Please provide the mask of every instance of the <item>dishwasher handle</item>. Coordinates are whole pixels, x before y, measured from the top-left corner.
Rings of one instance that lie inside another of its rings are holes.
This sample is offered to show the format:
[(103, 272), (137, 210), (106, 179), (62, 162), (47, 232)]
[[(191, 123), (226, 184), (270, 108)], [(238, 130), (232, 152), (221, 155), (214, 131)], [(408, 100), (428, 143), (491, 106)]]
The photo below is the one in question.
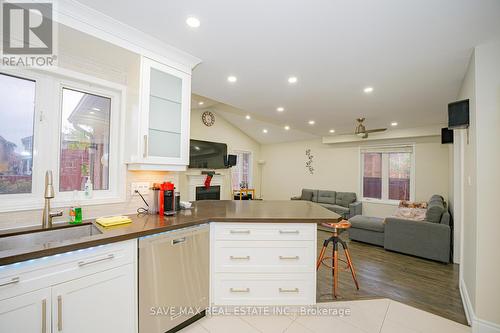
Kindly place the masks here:
[(180, 244), (186, 242), (186, 237), (180, 237), (182, 238), (173, 239), (172, 241), (172, 245), (175, 245)]

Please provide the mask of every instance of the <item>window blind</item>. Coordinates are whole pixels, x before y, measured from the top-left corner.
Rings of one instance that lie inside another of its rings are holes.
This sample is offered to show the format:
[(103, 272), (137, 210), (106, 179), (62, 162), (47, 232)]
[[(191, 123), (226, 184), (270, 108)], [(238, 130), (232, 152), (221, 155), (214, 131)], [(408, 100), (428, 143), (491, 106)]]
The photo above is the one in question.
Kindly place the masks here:
[(361, 153), (413, 153), (413, 145), (396, 145), (394, 146), (381, 146), (365, 147), (361, 147)]

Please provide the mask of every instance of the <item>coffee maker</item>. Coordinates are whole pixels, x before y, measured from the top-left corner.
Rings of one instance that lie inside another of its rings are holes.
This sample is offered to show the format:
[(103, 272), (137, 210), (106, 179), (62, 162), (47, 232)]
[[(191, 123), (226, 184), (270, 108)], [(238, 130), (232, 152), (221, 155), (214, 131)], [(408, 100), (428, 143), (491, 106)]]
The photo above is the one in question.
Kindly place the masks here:
[(170, 182), (166, 182), (160, 185), (160, 214), (167, 216), (175, 215), (176, 211), (180, 210), (180, 196), (179, 192), (176, 192), (174, 184)]

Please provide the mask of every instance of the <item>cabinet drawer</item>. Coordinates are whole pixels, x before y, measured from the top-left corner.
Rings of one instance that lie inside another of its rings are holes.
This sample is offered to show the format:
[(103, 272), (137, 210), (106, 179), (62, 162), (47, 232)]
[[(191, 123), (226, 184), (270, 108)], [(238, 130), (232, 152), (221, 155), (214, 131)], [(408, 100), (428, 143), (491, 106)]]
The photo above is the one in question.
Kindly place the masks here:
[(315, 240), (317, 224), (293, 223), (225, 223), (219, 222), (211, 224), (214, 229), (214, 235), (216, 240)]
[(278, 274), (269, 274), (265, 275), (257, 274), (226, 274), (220, 273), (215, 275), (213, 298), (212, 303), (215, 305), (307, 305), (315, 303), (315, 292), (316, 286), (314, 273)]
[(269, 273), (274, 272), (278, 273), (283, 272), (311, 272), (315, 271), (315, 246), (313, 241), (250, 241), (246, 242), (234, 241), (216, 241), (213, 254), (215, 272), (264, 272)]
[(134, 262), (136, 255), (136, 240), (126, 241), (72, 251), (55, 255), (13, 264), (0, 267), (0, 300), (27, 292), (99, 272), (105, 270)]

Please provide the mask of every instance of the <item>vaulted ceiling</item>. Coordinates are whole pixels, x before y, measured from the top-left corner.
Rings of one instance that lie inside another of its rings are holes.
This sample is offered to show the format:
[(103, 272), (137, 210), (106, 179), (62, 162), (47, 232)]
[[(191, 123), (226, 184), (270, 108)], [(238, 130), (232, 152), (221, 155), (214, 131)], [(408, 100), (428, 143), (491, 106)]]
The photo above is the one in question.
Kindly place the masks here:
[[(500, 0), (378, 0), (272, 0), (235, 1), (231, 0), (196, 1), (192, 0), (175, 1), (155, 0), (130, 1), (116, 0), (78, 0), (84, 4), (158, 38), (167, 43), (203, 59), (193, 73), (193, 93), (236, 107), (256, 119), (264, 119), (275, 127), (272, 131), (283, 131), (286, 124), (292, 129), (278, 136), (296, 140), (299, 135), (326, 136), (332, 128), (338, 133), (353, 132), (356, 117), (366, 117), (367, 127), (386, 127), (395, 120), (400, 128), (418, 127), (446, 122), (446, 104), (455, 100), (474, 46), (500, 39)], [(248, 131), (261, 131), (262, 124), (248, 125), (242, 116), (232, 122)], [(187, 27), (185, 20), (194, 15), (202, 24), (197, 28)], [(286, 79), (296, 75), (298, 82), (290, 85)], [(226, 80), (229, 75), (237, 76), (237, 82), (231, 83)], [(366, 94), (362, 89), (373, 86), (373, 92)], [(283, 113), (275, 110), (280, 106), (284, 108)], [(314, 119), (315, 125), (307, 124)]]

